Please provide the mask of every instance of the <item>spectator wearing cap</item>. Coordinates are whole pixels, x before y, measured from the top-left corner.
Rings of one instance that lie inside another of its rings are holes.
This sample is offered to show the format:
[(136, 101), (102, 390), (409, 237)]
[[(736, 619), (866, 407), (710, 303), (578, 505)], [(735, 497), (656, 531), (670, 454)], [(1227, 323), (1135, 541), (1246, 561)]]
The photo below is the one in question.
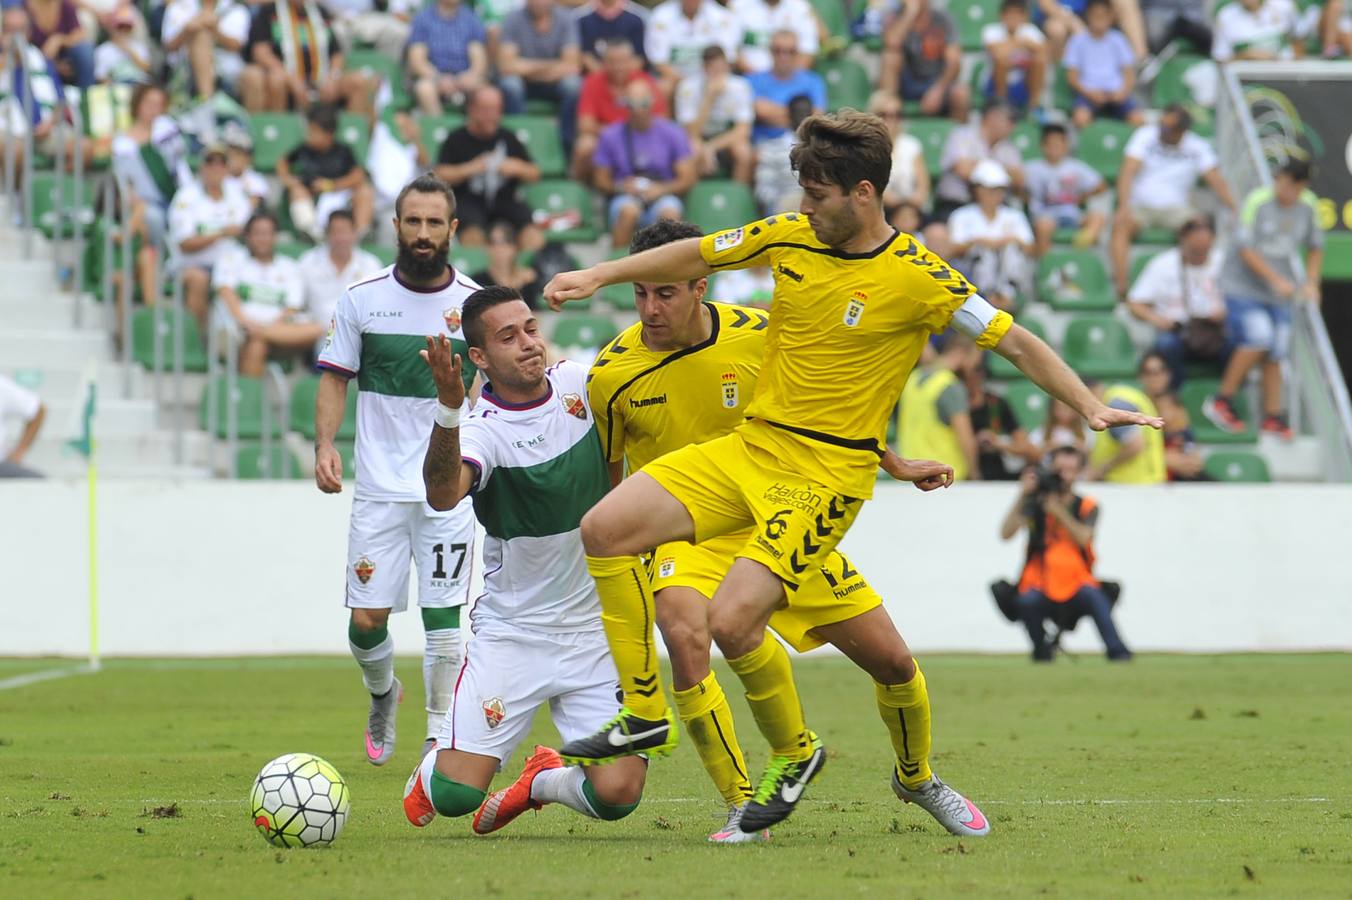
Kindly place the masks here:
[(207, 97), (213, 95), (219, 82), (231, 94), (238, 93), (240, 77), (245, 67), (243, 52), (248, 41), (251, 22), (251, 8), (234, 0), (171, 0), (165, 7), (160, 36), (167, 63), (175, 69), (186, 68), (192, 75), (196, 96)]
[(365, 112), (370, 110), (375, 85), (367, 74), (344, 70), (344, 57), (330, 27), (328, 16), (315, 0), (267, 0), (255, 5), (244, 55), (248, 63), (239, 75), (239, 91), (242, 103), (248, 111), (285, 111), (306, 106), (313, 98), (322, 103), (341, 105), (352, 111)]
[(1176, 390), (1184, 380), (1186, 362), (1203, 362), (1223, 365), (1233, 349), (1226, 327), (1227, 309), (1221, 287), (1221, 276), (1224, 254), (1215, 239), (1214, 227), (1208, 217), (1194, 214), (1177, 232), (1177, 245), (1154, 256), (1139, 274), (1127, 295), (1127, 306), (1133, 316), (1155, 328), (1156, 336), (1153, 347), (1171, 370), (1170, 386)]
[(1075, 94), (1072, 122), (1078, 128), (1084, 128), (1097, 117), (1123, 120), (1135, 125), (1141, 124), (1145, 118), (1132, 97), (1135, 86), (1135, 54), (1125, 36), (1113, 26), (1114, 14), (1107, 0), (1089, 0), (1085, 10), (1087, 29), (1074, 35), (1067, 44), (1063, 59), (1068, 82)]
[[(37, 394), (23, 387), (7, 375), (0, 373), (0, 478), (36, 478), (43, 476), (38, 472), (22, 463), (34, 443), (45, 419), (46, 408)], [(11, 419), (21, 423), (21, 431), (17, 440), (11, 444), (9, 438)]]
[(668, 107), (655, 79), (642, 69), (642, 60), (627, 41), (616, 37), (606, 44), (601, 69), (590, 74), (584, 79), (578, 102), (576, 137), (573, 154), (573, 179), (587, 183), (591, 178), (591, 164), (602, 128), (626, 121), (630, 114), (625, 99), (628, 85), (640, 80), (648, 84), (654, 99), (653, 113), (665, 116)]
[[(1317, 198), (1309, 189), (1311, 168), (1304, 160), (1291, 160), (1279, 169), (1271, 185), (1257, 188), (1248, 195), (1240, 214), (1234, 247), (1222, 268), (1221, 285), (1225, 293), (1229, 320), (1237, 347), (1224, 372), (1218, 394), (1205, 404), (1204, 413), (1218, 426), (1232, 433), (1244, 430), (1232, 401), (1252, 367), (1262, 365), (1263, 432), (1288, 440), (1293, 435), (1283, 409), (1282, 363), (1289, 357), (1293, 303), (1320, 303), (1324, 239), (1317, 212)], [(1303, 262), (1303, 274), (1295, 261)]]
[(1013, 310), (1019, 294), (1026, 290), (1029, 272), (1028, 260), (1034, 251), (1034, 236), (1027, 219), (1022, 212), (1004, 204), (1011, 179), (999, 163), (988, 159), (977, 164), (972, 171), (971, 183), (975, 201), (954, 211), (948, 223), (951, 258), (968, 279), (981, 286), (983, 296), (1000, 309)]
[(620, 41), (625, 43), (638, 54), (642, 66), (646, 67), (647, 61), (645, 54), (646, 24), (649, 13), (647, 8), (629, 0), (593, 0), (580, 13), (577, 18), (584, 73), (591, 74), (601, 70), (607, 46)]
[(735, 15), (714, 0), (665, 0), (654, 8), (646, 27), (646, 54), (650, 64), (656, 69), (663, 92), (669, 97), (674, 96), (676, 86), (682, 78), (698, 76), (701, 68), (701, 55), (704, 48), (713, 45), (721, 46), (729, 59), (733, 57), (741, 43), (741, 27)]
[(594, 161), (594, 186), (610, 198), (608, 207), (612, 244), (615, 248), (627, 247), (635, 229), (661, 219), (678, 219), (683, 213), (683, 196), (696, 181), (695, 163), (685, 131), (671, 120), (654, 114), (652, 88), (645, 81), (635, 81), (625, 90), (630, 113), (628, 121), (609, 126), (599, 138)]
[(825, 81), (818, 73), (805, 69), (801, 64), (796, 32), (789, 30), (780, 30), (771, 37), (770, 49), (773, 59), (771, 70), (751, 75), (749, 79), (753, 92), (756, 118), (752, 137), (757, 146), (767, 140), (780, 137), (787, 133), (790, 122), (788, 106), (793, 99), (800, 96), (808, 97), (814, 114), (825, 111), (828, 101)]
[(136, 36), (137, 19), (131, 6), (123, 6), (114, 10), (106, 19), (106, 29), (107, 39), (96, 48), (94, 55), (94, 77), (98, 83), (130, 84), (141, 84), (151, 80), (152, 58), (148, 44)]
[(677, 89), (675, 100), (676, 121), (686, 129), (700, 176), (711, 176), (721, 172), (729, 172), (733, 178), (750, 185), (756, 158), (751, 143), (751, 126), (754, 119), (754, 101), (750, 83), (744, 78), (733, 73), (725, 52), (721, 46), (711, 44), (702, 53), (703, 67), (700, 75), (683, 79)]
[[(570, 11), (559, 6), (556, 0), (525, 0), (524, 5), (508, 14), (503, 21), (497, 55), (497, 70), (508, 113), (523, 113), (528, 98), (549, 101), (561, 108), (561, 124), (570, 130), (576, 116), (575, 107), (581, 84), (581, 53), (577, 21)], [(565, 149), (572, 149), (573, 134), (562, 134)]]
[(932, 8), (931, 0), (912, 0), (886, 29), (879, 86), (883, 90), (897, 93), (906, 101), (918, 101), (924, 116), (948, 116), (959, 122), (966, 120), (970, 105), (970, 91), (959, 80), (962, 56), (955, 26), (950, 14)]
[(169, 240), (172, 253), (171, 264), (183, 280), (183, 292), (186, 309), (205, 327), (209, 304), (212, 269), (242, 234), (244, 224), (253, 212), (253, 204), (238, 183), (229, 178), (226, 148), (222, 145), (209, 145), (204, 152), (199, 176), (185, 185), (176, 193), (169, 212)]
[(313, 104), (307, 113), (306, 132), (303, 143), (277, 162), (277, 176), (287, 193), (292, 222), (296, 229), (318, 240), (322, 239), (329, 213), (339, 208), (351, 208), (359, 234), (365, 235), (373, 220), (374, 194), (365, 171), (358, 162), (352, 148), (338, 140), (338, 114), (336, 108), (328, 104)]
[(413, 19), (406, 56), (407, 69), (414, 82), (414, 91), (421, 111), (428, 115), (442, 115), (444, 100), (459, 106), (470, 92), (485, 82), (488, 74), (487, 33), (482, 22), (462, 0), (437, 0), (423, 8)]
[(270, 189), (266, 178), (253, 167), (253, 141), (247, 129), (238, 123), (231, 123), (223, 129), (222, 136), (227, 152), (228, 179), (239, 185), (255, 209), (268, 199)]
[(730, 0), (729, 9), (737, 19), (742, 35), (742, 42), (735, 63), (743, 73), (752, 74), (769, 70), (773, 62), (770, 50), (770, 42), (775, 32), (782, 30), (795, 31), (800, 55), (799, 64), (809, 70), (814, 64), (819, 50), (820, 22), (811, 4), (806, 0)]
[(1016, 192), (1023, 189), (1025, 179), (1020, 152), (1010, 139), (1014, 128), (1013, 110), (1006, 103), (994, 102), (986, 106), (978, 123), (953, 128), (946, 141), (941, 158), (943, 172), (936, 190), (935, 218), (945, 219), (957, 208), (970, 202), (972, 198), (969, 181), (977, 165), (986, 159), (999, 163), (1009, 177), (1011, 186)]
[(1092, 198), (1106, 194), (1108, 187), (1103, 177), (1085, 162), (1070, 155), (1070, 145), (1065, 125), (1050, 123), (1043, 126), (1041, 134), (1041, 158), (1029, 161), (1025, 168), (1028, 203), (1037, 243), (1036, 256), (1046, 254), (1058, 229), (1075, 229), (1074, 246), (1084, 248), (1097, 244), (1107, 217), (1101, 210), (1085, 208)]
[(1126, 144), (1116, 184), (1118, 201), (1110, 242), (1114, 284), (1118, 296), (1125, 296), (1127, 289), (1129, 251), (1136, 234), (1143, 228), (1161, 228), (1175, 231), (1192, 216), (1191, 190), (1199, 178), (1211, 188), (1225, 207), (1233, 211), (1235, 204), (1228, 185), (1219, 171), (1217, 157), (1209, 142), (1189, 130), (1192, 120), (1184, 108), (1176, 104), (1166, 107), (1157, 124), (1139, 127)]
[(884, 190), (883, 203), (890, 214), (905, 203), (922, 210), (929, 205), (931, 182), (921, 143), (916, 137), (907, 133), (904, 126), (902, 101), (897, 97), (884, 91), (876, 91), (870, 99), (868, 111), (883, 120), (893, 140), (892, 163), (889, 180)]
[(999, 99), (1021, 109), (1039, 105), (1049, 60), (1046, 39), (1038, 27), (1029, 20), (1027, 0), (1002, 0), (998, 19), (984, 26), (981, 32), (981, 42), (986, 52), (989, 65), (986, 93), (987, 99)]
[(541, 173), (527, 149), (512, 131), (502, 126), (503, 95), (496, 87), (484, 86), (474, 91), (467, 104), (465, 125), (449, 133), (440, 148), (436, 175), (456, 190), (457, 239), (466, 246), (484, 246), (487, 230), (497, 222), (504, 221), (523, 234), (523, 243), (533, 251), (543, 245), (543, 237), (532, 223), (532, 211), (519, 197), (520, 186), (538, 181)]

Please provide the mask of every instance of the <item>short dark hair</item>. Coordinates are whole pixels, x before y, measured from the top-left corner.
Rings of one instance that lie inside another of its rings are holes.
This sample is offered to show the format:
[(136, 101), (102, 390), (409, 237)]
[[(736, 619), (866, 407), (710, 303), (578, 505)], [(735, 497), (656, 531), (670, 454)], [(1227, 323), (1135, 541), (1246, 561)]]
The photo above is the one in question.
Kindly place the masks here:
[(267, 221), (273, 225), (275, 230), (279, 230), (279, 220), (276, 214), (266, 207), (260, 206), (249, 217), (244, 224), (242, 231), (242, 235), (247, 235), (258, 222)]
[[(629, 247), (629, 254), (635, 254), (674, 242), (691, 238), (700, 238), (704, 236), (704, 232), (699, 226), (687, 221), (672, 219), (659, 219), (659, 220), (637, 231), (632, 238)], [(693, 286), (698, 279), (692, 279), (687, 283)]]
[(1167, 370), (1171, 368), (1167, 359), (1164, 354), (1157, 350), (1152, 349), (1147, 351), (1140, 357), (1137, 367), (1138, 372), (1145, 367), (1146, 363), (1153, 359), (1158, 360)]
[(1013, 119), (1017, 117), (1015, 108), (1009, 102), (999, 99), (993, 99), (986, 103), (982, 108), (981, 117), (983, 120), (991, 114), (997, 112), (1001, 112)]
[(1297, 158), (1291, 158), (1278, 169), (1278, 174), (1284, 175), (1297, 183), (1308, 183), (1312, 176), (1312, 166), (1308, 160)]
[(1026, 13), (1028, 9), (1027, 0), (1002, 0), (1000, 11), (1003, 12), (1009, 9), (1018, 9)]
[(708, 62), (717, 59), (722, 59), (726, 60), (727, 56), (726, 52), (722, 46), (718, 44), (710, 44), (704, 48), (701, 54), (701, 58), (702, 62)]
[(1161, 117), (1165, 115), (1171, 115), (1178, 118), (1180, 129), (1186, 131), (1192, 126), (1192, 115), (1183, 104), (1176, 102), (1168, 105), (1162, 110)]
[(1064, 124), (1053, 122), (1042, 126), (1040, 134), (1041, 140), (1045, 140), (1048, 136), (1057, 135), (1068, 138), (1068, 131)]
[(1194, 212), (1179, 226), (1176, 235), (1179, 240), (1186, 235), (1199, 228), (1205, 228), (1215, 234), (1216, 231), (1214, 217), (1204, 212)]
[(355, 227), (355, 216), (351, 209), (345, 208), (341, 208), (331, 212), (326, 222), (325, 233), (335, 220), (344, 220)]
[(315, 103), (310, 106), (306, 113), (306, 122), (330, 134), (335, 134), (338, 129), (339, 119), (337, 107), (329, 103)]
[(454, 219), (457, 206), (454, 192), (451, 186), (429, 171), (417, 177), (402, 188), (396, 198), (395, 205), (396, 218), (401, 217), (403, 201), (409, 193), (440, 194), (444, 196), (448, 204), (450, 217)]
[(490, 286), (473, 292), (466, 298), (461, 309), (461, 327), (467, 346), (482, 348), (484, 344), (485, 333), (482, 323), (482, 318), (486, 311), (503, 303), (524, 300), (520, 292), (513, 288), (505, 286)]
[(1111, 11), (1112, 11), (1110, 0), (1087, 0), (1083, 11), (1087, 14), (1089, 10), (1095, 7), (1103, 7)]
[(847, 107), (836, 112), (809, 116), (797, 128), (797, 140), (790, 152), (791, 167), (799, 178), (838, 186), (847, 193), (861, 182), (866, 181), (873, 185), (879, 201), (890, 178), (893, 142), (886, 125), (879, 117)]

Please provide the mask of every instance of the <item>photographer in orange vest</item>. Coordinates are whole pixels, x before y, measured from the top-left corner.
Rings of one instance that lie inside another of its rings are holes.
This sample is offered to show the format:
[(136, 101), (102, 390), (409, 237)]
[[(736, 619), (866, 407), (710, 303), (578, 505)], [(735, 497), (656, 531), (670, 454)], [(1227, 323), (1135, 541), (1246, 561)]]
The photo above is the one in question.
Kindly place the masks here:
[(1017, 610), (1032, 642), (1034, 661), (1051, 661), (1054, 649), (1046, 634), (1045, 622), (1061, 612), (1092, 617), (1099, 631), (1111, 661), (1130, 661), (1132, 654), (1122, 642), (1111, 617), (1111, 603), (1093, 573), (1094, 561), (1093, 539), (1099, 510), (1093, 498), (1076, 495), (1072, 489), (1085, 464), (1081, 450), (1067, 446), (1053, 449), (1044, 467), (1028, 467), (1021, 477), (1021, 492), (1002, 523), (1001, 538), (1007, 541), (1026, 528), (1029, 534), (1025, 565), (1018, 584)]

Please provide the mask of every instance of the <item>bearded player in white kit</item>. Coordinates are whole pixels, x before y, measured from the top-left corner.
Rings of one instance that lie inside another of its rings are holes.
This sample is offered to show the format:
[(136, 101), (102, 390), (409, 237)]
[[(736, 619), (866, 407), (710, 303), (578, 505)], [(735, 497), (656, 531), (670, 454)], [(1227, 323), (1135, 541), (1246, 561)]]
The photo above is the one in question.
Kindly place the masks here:
[[(394, 673), (394, 645), (387, 626), (389, 612), (404, 610), (408, 604), (410, 560), (417, 566), (417, 597), (425, 632), (423, 673), (428, 723), (423, 753), (432, 747), (446, 712), (461, 659), (460, 612), (467, 599), (474, 555), (475, 520), (470, 499), (442, 513), (427, 506), (420, 471), (429, 438), (428, 425), (437, 406), (435, 382), (417, 354), (428, 334), (447, 334), (459, 353), (466, 354), (459, 320), (462, 303), (479, 286), (448, 264), (449, 246), (456, 229), (454, 194), (448, 185), (427, 173), (403, 188), (396, 201), (397, 262), (373, 277), (348, 287), (336, 306), (330, 332), (318, 363), (322, 371), (315, 411), (316, 482), (321, 491), (334, 494), (342, 490), (343, 462), (333, 442), (343, 421), (349, 381), (357, 381), (356, 488), (351, 514), (346, 571), (346, 606), (350, 608), (349, 643), (371, 697), (365, 741), (367, 760), (382, 766), (394, 753), (396, 713), (404, 688)], [(468, 364), (462, 373), (467, 391), (475, 372)]]

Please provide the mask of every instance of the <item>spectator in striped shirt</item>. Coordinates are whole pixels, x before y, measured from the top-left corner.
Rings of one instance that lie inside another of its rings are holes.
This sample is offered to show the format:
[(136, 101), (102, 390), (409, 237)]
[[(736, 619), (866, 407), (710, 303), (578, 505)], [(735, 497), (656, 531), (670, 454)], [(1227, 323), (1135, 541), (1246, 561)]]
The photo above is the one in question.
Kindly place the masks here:
[(461, 0), (438, 0), (419, 11), (412, 24), (407, 55), (407, 68), (414, 81), (414, 92), (421, 111), (429, 115), (442, 115), (444, 100), (460, 107), (468, 94), (485, 82), (488, 68), (487, 33), (481, 21)]

